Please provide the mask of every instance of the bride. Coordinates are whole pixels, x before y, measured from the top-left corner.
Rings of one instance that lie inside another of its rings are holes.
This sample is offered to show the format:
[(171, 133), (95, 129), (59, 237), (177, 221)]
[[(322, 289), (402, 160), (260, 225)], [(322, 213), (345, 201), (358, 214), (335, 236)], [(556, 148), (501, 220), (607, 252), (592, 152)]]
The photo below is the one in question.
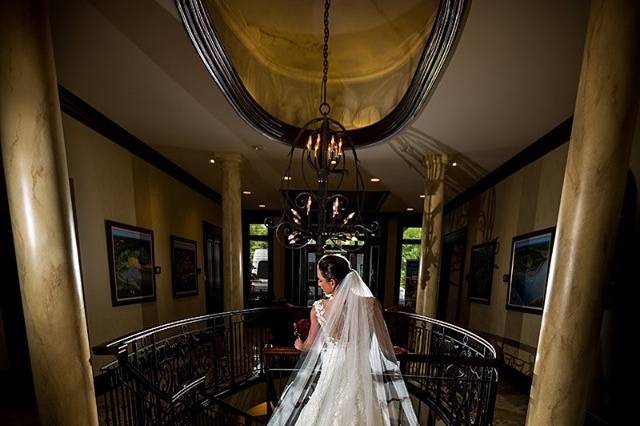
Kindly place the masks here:
[(379, 303), (357, 273), (343, 256), (327, 255), (319, 260), (317, 267), (318, 283), (328, 298), (314, 302), (310, 315), (311, 326), (306, 341), (296, 340), (295, 345), (303, 354), (270, 420), (268, 425), (337, 425), (418, 425), (417, 420), (398, 366)]

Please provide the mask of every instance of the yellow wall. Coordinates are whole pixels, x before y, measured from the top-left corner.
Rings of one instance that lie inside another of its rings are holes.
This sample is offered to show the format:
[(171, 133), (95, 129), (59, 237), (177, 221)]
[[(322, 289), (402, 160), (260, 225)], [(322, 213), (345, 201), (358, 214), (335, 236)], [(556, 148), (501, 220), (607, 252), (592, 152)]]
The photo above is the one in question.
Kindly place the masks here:
[[(537, 347), (542, 315), (518, 312), (506, 309), (507, 284), (502, 281), (502, 276), (509, 273), (511, 250), (511, 241), (514, 236), (556, 225), (558, 214), (568, 147), (567, 143), (510, 176), (495, 186), (495, 218), (492, 238), (498, 238), (499, 248), (495, 259), (496, 267), (493, 277), (490, 305), (468, 302), (466, 291), (466, 281), (461, 309), (462, 327), (512, 339), (533, 347)], [(481, 230), (477, 223), (479, 213), (486, 210), (487, 191), (468, 203), (447, 214), (445, 218), (445, 233), (451, 232), (463, 226), (468, 226), (468, 235), (465, 268), (465, 277), (469, 271), (471, 246), (484, 242)], [(634, 175), (637, 188), (640, 190), (640, 114), (636, 125), (630, 163), (630, 168)], [(636, 224), (640, 227), (640, 197), (638, 197), (637, 217)], [(609, 318), (605, 312), (605, 322)]]
[[(468, 312), (468, 323), (462, 325), (470, 329), (510, 338), (531, 346), (537, 346), (542, 315), (506, 310), (507, 284), (502, 281), (502, 276), (509, 273), (512, 237), (556, 225), (558, 213), (568, 146), (565, 144), (538, 160), (510, 176), (495, 186), (495, 218), (492, 238), (498, 238), (499, 247), (494, 261), (498, 268), (494, 270), (490, 304), (469, 303), (465, 293), (462, 310)], [(447, 215), (449, 219), (465, 208), (470, 213), (466, 221), (445, 220), (446, 233), (454, 231), (456, 226), (449, 224), (457, 221), (457, 227), (464, 226), (469, 222), (465, 271), (465, 277), (468, 272), (471, 246), (484, 242), (480, 226), (472, 226), (478, 208), (469, 208), (470, 205), (462, 206)], [(482, 203), (480, 209), (486, 209), (486, 203)]]
[[(174, 299), (172, 291), (170, 253), (170, 236), (175, 235), (197, 241), (198, 265), (203, 269), (202, 220), (221, 225), (220, 206), (128, 152), (67, 115), (63, 115), (63, 120), (69, 172), (73, 185), (83, 283), (90, 343), (92, 346), (144, 327), (205, 313), (204, 274), (199, 275), (199, 292), (196, 296)], [(148, 228), (154, 230), (154, 248), (155, 264), (163, 269), (160, 275), (156, 275), (156, 301), (112, 307), (105, 227), (105, 219)], [(94, 360), (94, 369), (112, 359), (106, 356)]]

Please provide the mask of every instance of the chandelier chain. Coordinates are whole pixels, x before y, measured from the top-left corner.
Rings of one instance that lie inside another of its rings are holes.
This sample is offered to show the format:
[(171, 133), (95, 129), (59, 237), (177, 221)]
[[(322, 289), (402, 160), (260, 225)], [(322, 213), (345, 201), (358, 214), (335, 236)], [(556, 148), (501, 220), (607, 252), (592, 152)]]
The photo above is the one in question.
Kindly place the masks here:
[(329, 18), (330, 0), (325, 0), (324, 9), (324, 33), (323, 56), (323, 66), (322, 89), (322, 98), (321, 111), (324, 115), (323, 109), (328, 114), (330, 109), (327, 101), (327, 89), (328, 73), (329, 63), (328, 59), (329, 53), (329, 38), (330, 34), (329, 25)]
[[(376, 220), (367, 226), (361, 221), (364, 204), (364, 186), (353, 141), (342, 124), (330, 116), (331, 107), (327, 101), (327, 92), (329, 61), (329, 19), (331, 0), (324, 0), (324, 14), (323, 61), (321, 87), (320, 117), (313, 118), (301, 128), (291, 145), (288, 166), (284, 173), (280, 188), (283, 204), (283, 215), (277, 223), (272, 217), (265, 218), (265, 225), (274, 230), (277, 238), (286, 248), (301, 249), (309, 245), (315, 246), (317, 257), (327, 250), (350, 252), (361, 251), (367, 240), (378, 232), (379, 226)], [(291, 189), (291, 173), (295, 148), (302, 148), (300, 174), (307, 189), (300, 191)], [(340, 192), (344, 178), (348, 173), (346, 155), (350, 150), (353, 159), (355, 194), (351, 195)], [(307, 166), (311, 169), (314, 179), (313, 186), (307, 182)], [(312, 188), (317, 180), (316, 190)]]

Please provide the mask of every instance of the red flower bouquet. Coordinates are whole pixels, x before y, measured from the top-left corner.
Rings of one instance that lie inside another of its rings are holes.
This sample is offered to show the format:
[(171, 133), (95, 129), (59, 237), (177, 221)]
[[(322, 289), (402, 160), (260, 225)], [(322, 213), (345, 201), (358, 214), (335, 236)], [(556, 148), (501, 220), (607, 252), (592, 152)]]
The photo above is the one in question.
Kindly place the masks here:
[(304, 318), (298, 320), (293, 323), (294, 329), (294, 337), (300, 338), (303, 341), (307, 339), (310, 327), (310, 321)]

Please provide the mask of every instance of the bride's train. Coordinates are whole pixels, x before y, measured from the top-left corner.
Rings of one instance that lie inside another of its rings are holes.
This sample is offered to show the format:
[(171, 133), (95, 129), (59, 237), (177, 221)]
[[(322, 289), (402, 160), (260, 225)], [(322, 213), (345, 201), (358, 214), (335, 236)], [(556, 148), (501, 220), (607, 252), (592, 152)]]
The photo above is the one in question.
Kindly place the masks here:
[(314, 303), (315, 310), (320, 327), (320, 332), (310, 349), (298, 364), (297, 372), (292, 376), (270, 421), (269, 425), (315, 425), (319, 426), (340, 425), (419, 425), (398, 365), (384, 320), (380, 304), (356, 272), (352, 270), (342, 281), (335, 294), (330, 312), (326, 313), (321, 301)]

